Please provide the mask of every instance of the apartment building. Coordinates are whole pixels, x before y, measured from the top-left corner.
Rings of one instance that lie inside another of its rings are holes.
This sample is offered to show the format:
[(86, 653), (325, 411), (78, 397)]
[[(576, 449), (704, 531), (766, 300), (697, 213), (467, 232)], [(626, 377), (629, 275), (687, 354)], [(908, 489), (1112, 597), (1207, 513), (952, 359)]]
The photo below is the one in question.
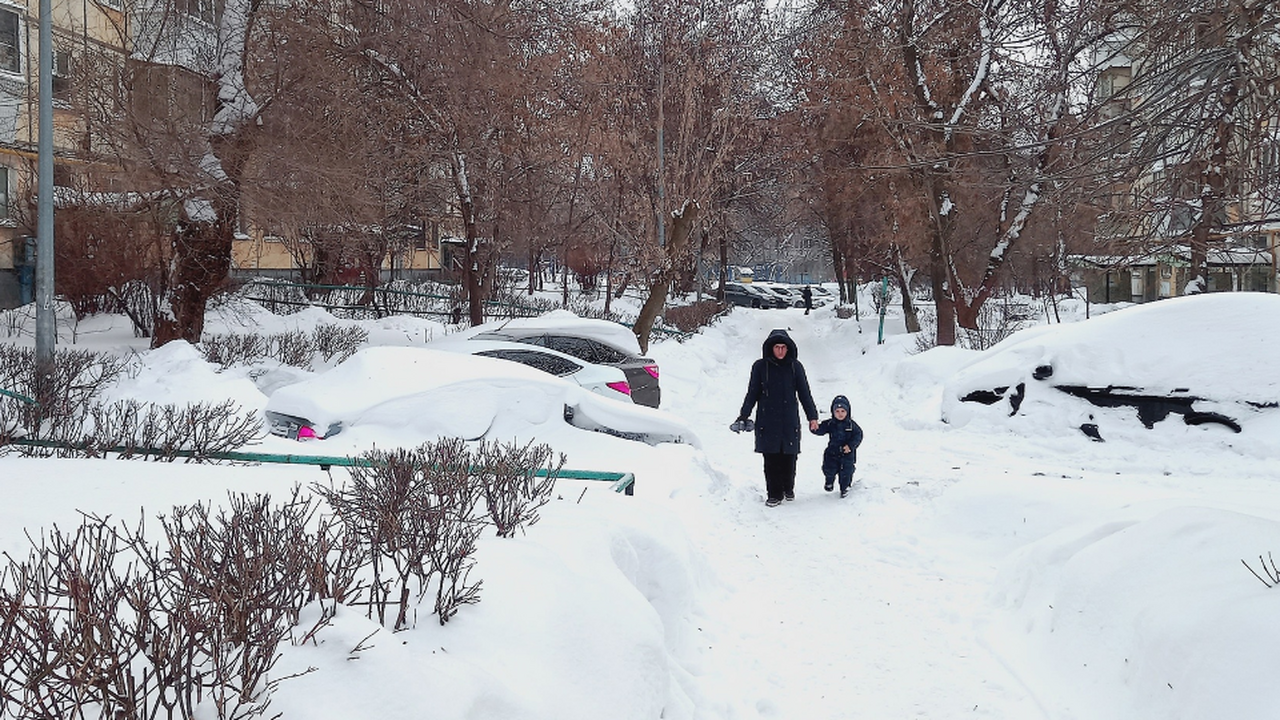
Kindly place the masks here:
[[(30, 298), (34, 260), (34, 208), (31, 204), (35, 179), (38, 137), (38, 0), (19, 2), (5, 0), (0, 1), (0, 307), (10, 307)], [(76, 81), (79, 62), (89, 54), (111, 53), (123, 58), (125, 50), (125, 16), (119, 0), (52, 0), (51, 20), (54, 50), (53, 67), (54, 176), (57, 184), (91, 162), (92, 128), (74, 95), (81, 90)]]
[[(1273, 33), (1253, 33), (1246, 22), (1219, 11), (1201, 13), (1176, 27), (1112, 40), (1099, 47), (1096, 59), (1098, 118), (1110, 126), (1109, 145), (1116, 168), (1130, 163), (1129, 181), (1112, 187), (1110, 209), (1100, 217), (1096, 238), (1115, 252), (1077, 258), (1076, 279), (1089, 287), (1090, 299), (1102, 302), (1153, 300), (1182, 294), (1195, 278), (1194, 267), (1199, 263), (1206, 291), (1280, 291), (1276, 281), (1280, 251), (1280, 122), (1275, 105), (1254, 92), (1252, 77), (1274, 76), (1280, 39)], [(1244, 41), (1255, 44), (1247, 53), (1240, 50)]]
[[(51, 0), (54, 48), (53, 89), (56, 217), (65, 201), (67, 187), (77, 187), (77, 202), (101, 202), (106, 206), (128, 208), (128, 199), (156, 188), (131, 187), (100, 144), (106, 93), (93, 84), (115, 82), (122, 72), (134, 82), (127, 102), (155, 105), (149, 109), (181, 106), (193, 117), (213, 118), (217, 93), (212, 81), (223, 0)], [(38, 0), (0, 0), (0, 309), (27, 303), (33, 298), (36, 172), (38, 136)], [(245, 202), (232, 252), (232, 275), (262, 274), (301, 280), (300, 268), (316, 260), (306, 240), (281, 228), (260, 227), (252, 215), (253, 202)], [(403, 277), (437, 272), (441, 266), (440, 226), (450, 227), (448, 218), (424, 219), (408, 240), (389, 244), (400, 249), (382, 259), (383, 275)], [(117, 66), (117, 76), (102, 72), (103, 61)], [(378, 233), (382, 228), (362, 228), (355, 232)], [(192, 105), (203, 109), (190, 114)], [(68, 231), (60, 226), (54, 235)]]

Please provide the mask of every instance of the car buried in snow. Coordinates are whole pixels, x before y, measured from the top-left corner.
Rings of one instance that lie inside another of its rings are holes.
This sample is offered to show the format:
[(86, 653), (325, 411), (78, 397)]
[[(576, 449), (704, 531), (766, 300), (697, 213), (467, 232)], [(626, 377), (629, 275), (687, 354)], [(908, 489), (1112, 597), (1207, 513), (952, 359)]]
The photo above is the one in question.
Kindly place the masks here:
[(1149, 430), (1177, 415), (1188, 426), (1216, 427), (1239, 433), (1257, 419), (1280, 408), (1280, 382), (1271, 363), (1280, 353), (1280, 296), (1266, 293), (1226, 292), (1174, 298), (1118, 310), (1080, 322), (1037, 326), (1022, 330), (978, 355), (944, 382), (941, 419), (960, 426), (978, 417), (1003, 418), (1073, 427), (1096, 440), (1104, 440), (1109, 430), (1137, 422)]
[(364, 437), (380, 437), (379, 432), (417, 438), (458, 437), (470, 440), (516, 436), (533, 436), (562, 428), (602, 433), (619, 438), (655, 445), (662, 443), (700, 444), (696, 435), (683, 420), (662, 411), (634, 404), (617, 392), (620, 399), (611, 399), (570, 381), (519, 363), (484, 356), (417, 347), (372, 347), (360, 351), (333, 368), (302, 381), (279, 388), (268, 399), (264, 410), (270, 434), (294, 440), (325, 440), (365, 429)]
[(481, 325), (464, 336), (473, 343), (483, 341), (517, 343), (570, 356), (582, 364), (616, 368), (624, 374), (633, 402), (651, 407), (659, 407), (661, 399), (659, 363), (640, 352), (638, 341), (630, 329), (614, 322), (554, 313), (536, 318), (525, 318)]

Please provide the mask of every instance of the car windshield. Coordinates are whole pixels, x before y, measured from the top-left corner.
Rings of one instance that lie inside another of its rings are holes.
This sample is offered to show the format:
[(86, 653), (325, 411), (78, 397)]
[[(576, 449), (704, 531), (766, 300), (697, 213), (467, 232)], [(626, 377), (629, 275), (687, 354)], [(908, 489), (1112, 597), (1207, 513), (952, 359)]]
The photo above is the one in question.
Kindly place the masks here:
[(512, 350), (487, 350), (473, 354), (517, 362), (557, 376), (564, 376), (580, 370), (580, 366), (565, 358), (531, 350)]

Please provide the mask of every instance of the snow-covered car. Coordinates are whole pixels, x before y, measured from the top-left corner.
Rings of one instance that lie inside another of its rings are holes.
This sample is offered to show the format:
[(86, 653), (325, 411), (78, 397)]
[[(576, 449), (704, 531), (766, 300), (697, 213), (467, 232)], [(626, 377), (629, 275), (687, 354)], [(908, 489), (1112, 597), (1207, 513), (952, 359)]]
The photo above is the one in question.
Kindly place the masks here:
[(543, 436), (553, 432), (556, 426), (603, 433), (650, 444), (681, 443), (699, 446), (697, 436), (684, 421), (660, 410), (605, 398), (574, 383), (521, 364), (486, 357), (417, 347), (375, 347), (362, 350), (332, 369), (274, 391), (264, 409), (272, 435), (294, 439), (324, 439), (368, 427), (370, 438), (384, 438), (393, 435), (412, 438), (457, 437), (468, 439)]
[(467, 334), (470, 340), (495, 340), (521, 343), (545, 348), (569, 355), (585, 363), (615, 367), (623, 372), (630, 387), (631, 398), (636, 403), (659, 408), (661, 397), (658, 362), (641, 354), (638, 342), (630, 329), (610, 321), (578, 317), (569, 313), (558, 315), (553, 313), (536, 318), (518, 319), (478, 326), (478, 332)]
[(804, 302), (803, 297), (799, 288), (780, 283), (770, 282), (756, 282), (755, 285), (782, 298), (786, 307), (804, 307)]
[(1237, 432), (1259, 413), (1280, 407), (1280, 377), (1275, 373), (1274, 358), (1280, 357), (1280, 296), (1267, 293), (1228, 292), (1182, 297), (1129, 307), (1077, 323), (1043, 325), (1019, 331), (955, 372), (943, 385), (942, 420), (963, 425), (979, 415), (1035, 418), (1076, 428), (1096, 439), (1103, 439), (1100, 418), (1134, 418), (1148, 428), (1176, 413), (1189, 425), (1221, 425)]
[(588, 390), (612, 399), (633, 403), (630, 384), (624, 371), (617, 367), (589, 362), (549, 348), (524, 343), (475, 337), (464, 339), (450, 337), (429, 343), (429, 347), (436, 350), (474, 355), (522, 364), (543, 372), (571, 381)]

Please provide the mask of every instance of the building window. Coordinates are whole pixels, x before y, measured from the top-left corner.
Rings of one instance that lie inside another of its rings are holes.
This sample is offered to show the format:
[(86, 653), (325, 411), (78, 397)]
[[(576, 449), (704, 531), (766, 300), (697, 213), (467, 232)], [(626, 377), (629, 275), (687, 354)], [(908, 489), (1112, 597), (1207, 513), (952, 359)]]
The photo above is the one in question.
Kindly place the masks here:
[(21, 51), (19, 27), (19, 17), (16, 12), (5, 9), (0, 9), (0, 70), (15, 73), (21, 72)]
[(55, 163), (53, 170), (53, 185), (61, 187), (71, 187), (75, 185), (75, 172), (71, 166), (65, 164)]
[(52, 89), (55, 94), (62, 95), (71, 88), (73, 69), (73, 58), (69, 51), (55, 48), (53, 55), (52, 76)]
[(211, 24), (215, 21), (215, 11), (214, 0), (175, 0), (176, 9), (189, 17)]
[(0, 219), (8, 219), (10, 216), (9, 190), (10, 170), (7, 166), (0, 165)]

